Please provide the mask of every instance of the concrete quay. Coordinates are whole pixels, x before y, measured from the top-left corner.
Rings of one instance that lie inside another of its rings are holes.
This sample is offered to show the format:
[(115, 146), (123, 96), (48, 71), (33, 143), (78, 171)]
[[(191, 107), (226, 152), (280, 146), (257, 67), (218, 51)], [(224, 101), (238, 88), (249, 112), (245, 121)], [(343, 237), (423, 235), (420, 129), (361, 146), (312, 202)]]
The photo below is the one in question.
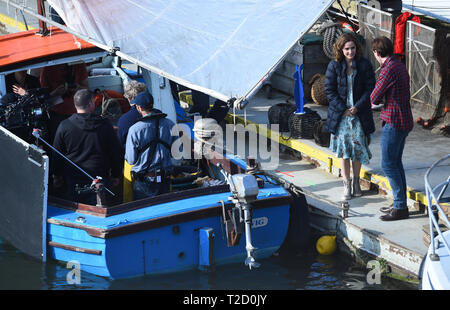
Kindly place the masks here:
[[(374, 259), (379, 261), (387, 274), (418, 282), (421, 264), (428, 247), (423, 228), (428, 226), (427, 202), (425, 193), (424, 174), (432, 164), (450, 152), (450, 139), (416, 126), (407, 138), (403, 158), (408, 187), (408, 205), (410, 212), (410, 219), (391, 222), (383, 222), (379, 218), (382, 214), (379, 209), (392, 203), (393, 198), (389, 182), (382, 172), (380, 147), (381, 125), (378, 112), (374, 112), (374, 118), (377, 129), (373, 135), (370, 147), (373, 156), (369, 165), (363, 165), (360, 174), (363, 197), (354, 197), (348, 201), (349, 207), (347, 218), (342, 216), (342, 179), (340, 175), (339, 161), (329, 149), (318, 145), (311, 139), (291, 139), (289, 132), (282, 132), (279, 140), (281, 153), (278, 167), (269, 171), (272, 175), (304, 191), (310, 208), (311, 225), (316, 229), (325, 233), (337, 234), (341, 250), (348, 251), (364, 264)], [(273, 137), (267, 114), (270, 107), (278, 103), (287, 102), (294, 103), (293, 98), (276, 92), (268, 100), (262, 91), (252, 98), (244, 111), (230, 110), (226, 120), (230, 123), (242, 124), (249, 131), (256, 131), (260, 136)], [(446, 164), (440, 166), (430, 179), (432, 184), (440, 183), (450, 177), (450, 165)], [(324, 120), (327, 114), (327, 107), (309, 103), (305, 106), (317, 111)], [(285, 155), (294, 153), (294, 157)], [(245, 154), (236, 154), (245, 157)]]

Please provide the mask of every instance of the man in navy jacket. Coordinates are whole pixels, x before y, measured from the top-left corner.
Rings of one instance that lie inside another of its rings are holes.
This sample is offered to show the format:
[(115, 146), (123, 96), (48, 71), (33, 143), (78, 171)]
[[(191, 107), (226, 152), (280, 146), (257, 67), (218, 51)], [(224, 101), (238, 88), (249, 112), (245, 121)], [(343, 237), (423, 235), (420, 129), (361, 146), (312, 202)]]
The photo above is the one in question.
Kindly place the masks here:
[(136, 123), (139, 118), (141, 118), (140, 114), (137, 110), (135, 105), (134, 100), (138, 94), (146, 90), (146, 87), (144, 83), (138, 82), (133, 80), (129, 83), (125, 85), (124, 94), (125, 98), (127, 98), (129, 102), (131, 107), (129, 111), (124, 114), (120, 117), (117, 125), (118, 129), (117, 130), (117, 135), (120, 143), (125, 149), (126, 140), (129, 128)]

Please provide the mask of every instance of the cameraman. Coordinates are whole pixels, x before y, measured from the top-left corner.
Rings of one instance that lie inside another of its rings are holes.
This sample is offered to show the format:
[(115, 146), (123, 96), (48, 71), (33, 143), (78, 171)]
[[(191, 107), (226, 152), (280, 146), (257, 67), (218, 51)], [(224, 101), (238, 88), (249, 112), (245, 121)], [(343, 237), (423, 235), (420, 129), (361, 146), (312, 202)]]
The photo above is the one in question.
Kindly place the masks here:
[[(1, 97), (0, 104), (3, 108), (1, 114), (3, 123), (6, 128), (14, 134), (30, 144), (34, 141), (31, 135), (31, 127), (34, 127), (38, 117), (32, 112), (33, 106), (37, 103), (35, 94), (40, 90), (40, 86), (39, 79), (27, 73), (26, 69), (9, 74), (5, 77), (6, 87), (6, 95)], [(45, 131), (45, 126), (39, 126)]]
[[(77, 112), (62, 122), (58, 128), (54, 141), (54, 147), (66, 156), (90, 175), (94, 177), (99, 176), (104, 180), (106, 186), (111, 185), (116, 188), (119, 183), (122, 170), (123, 160), (122, 150), (117, 137), (109, 121), (94, 113), (95, 109), (94, 97), (93, 93), (88, 90), (78, 90), (74, 97), (74, 102)], [(90, 185), (90, 179), (61, 158), (60, 156), (53, 156), (53, 162), (54, 169), (53, 184), (55, 188), (61, 188), (64, 182), (66, 186), (65, 198), (69, 200), (75, 200), (86, 203), (95, 205), (96, 195), (88, 194), (79, 196), (76, 192), (75, 188), (75, 184)]]

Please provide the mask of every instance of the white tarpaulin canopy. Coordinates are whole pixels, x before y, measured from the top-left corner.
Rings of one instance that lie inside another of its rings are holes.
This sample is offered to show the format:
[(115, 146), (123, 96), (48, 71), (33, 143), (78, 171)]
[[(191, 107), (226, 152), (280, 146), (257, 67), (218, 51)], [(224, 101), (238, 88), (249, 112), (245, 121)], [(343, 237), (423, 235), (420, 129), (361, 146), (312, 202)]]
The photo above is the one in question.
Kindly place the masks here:
[(430, 16), (444, 21), (448, 23), (450, 22), (450, 0), (432, 0), (434, 1), (426, 0), (403, 0), (402, 3), (404, 9), (410, 10), (414, 12)]
[(49, 4), (54, 8), (66, 23), (67, 27), (91, 38), (95, 42), (111, 47), (119, 47), (121, 55), (149, 70), (183, 85), (203, 92), (225, 101), (231, 98), (243, 99), (249, 95), (267, 76), (296, 42), (301, 38), (334, 1), (332, 0), (225, 0), (197, 0), (193, 1), (163, 0), (48, 0)]

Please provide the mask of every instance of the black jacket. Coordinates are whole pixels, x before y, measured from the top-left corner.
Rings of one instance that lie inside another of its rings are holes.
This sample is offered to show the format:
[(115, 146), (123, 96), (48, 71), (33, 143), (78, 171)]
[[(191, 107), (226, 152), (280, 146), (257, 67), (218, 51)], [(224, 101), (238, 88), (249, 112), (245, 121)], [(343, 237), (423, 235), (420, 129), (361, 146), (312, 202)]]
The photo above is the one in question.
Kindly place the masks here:
[[(123, 152), (117, 137), (112, 126), (108, 120), (94, 114), (74, 114), (59, 125), (54, 140), (54, 147), (93, 177), (100, 176), (104, 178), (111, 176), (114, 177), (120, 177), (123, 165)], [(75, 168), (58, 154), (53, 154), (54, 173), (61, 176), (68, 174), (75, 177), (83, 175), (79, 170)]]
[[(338, 62), (332, 60), (329, 64), (326, 72), (325, 81), (325, 91), (329, 104), (328, 113), (325, 128), (331, 133), (336, 134), (337, 129), (344, 113), (347, 108), (346, 104), (347, 96), (347, 67), (345, 59)], [(353, 68), (356, 72), (353, 84), (353, 94), (354, 104), (358, 111), (357, 116), (359, 117), (364, 133), (367, 135), (375, 131), (375, 126), (370, 101), (370, 95), (375, 85), (375, 77), (372, 65), (366, 58), (362, 57), (361, 59), (353, 62)]]

